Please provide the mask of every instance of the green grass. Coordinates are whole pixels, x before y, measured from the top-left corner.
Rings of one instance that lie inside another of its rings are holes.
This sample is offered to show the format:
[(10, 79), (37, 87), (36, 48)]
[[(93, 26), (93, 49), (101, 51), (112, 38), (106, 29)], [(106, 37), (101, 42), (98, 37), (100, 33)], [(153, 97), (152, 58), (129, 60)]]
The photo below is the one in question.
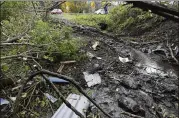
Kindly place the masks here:
[(108, 15), (90, 14), (65, 14), (63, 15), (64, 17), (65, 18), (78, 24), (80, 24), (94, 27), (99, 28), (98, 23), (108, 23), (109, 19)]

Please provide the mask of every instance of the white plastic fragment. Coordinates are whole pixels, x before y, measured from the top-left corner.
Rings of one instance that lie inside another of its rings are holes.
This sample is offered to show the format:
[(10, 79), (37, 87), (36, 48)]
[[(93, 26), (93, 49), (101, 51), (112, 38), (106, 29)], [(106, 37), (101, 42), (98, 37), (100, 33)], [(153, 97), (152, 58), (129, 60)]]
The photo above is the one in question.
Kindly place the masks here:
[(123, 63), (131, 62), (132, 61), (127, 58), (123, 58), (119, 56), (119, 60)]
[(93, 50), (98, 50), (96, 49), (99, 44), (99, 41), (96, 41), (92, 46)]
[(47, 93), (44, 93), (45, 96), (53, 103), (57, 101), (59, 99), (57, 99), (51, 95)]
[(11, 100), (14, 101), (16, 100), (16, 97), (10, 97)]
[[(86, 97), (75, 94), (70, 94), (67, 98), (66, 100), (74, 107), (75, 107), (75, 109), (81, 113), (81, 114), (85, 116), (85, 112), (86, 112), (88, 108), (90, 103), (89, 102), (87, 98)], [(79, 118), (74, 112), (63, 103), (60, 107), (51, 118)]]
[(101, 78), (99, 74), (98, 73), (90, 74), (87, 72), (83, 72), (84, 76), (85, 81), (86, 80), (88, 87), (94, 86), (94, 85), (102, 83), (101, 82)]
[(0, 99), (0, 105), (9, 104), (9, 101), (5, 99), (1, 98)]
[(89, 52), (87, 52), (87, 55), (90, 59), (95, 58), (100, 60), (101, 59), (103, 58), (99, 57), (98, 57), (93, 54)]

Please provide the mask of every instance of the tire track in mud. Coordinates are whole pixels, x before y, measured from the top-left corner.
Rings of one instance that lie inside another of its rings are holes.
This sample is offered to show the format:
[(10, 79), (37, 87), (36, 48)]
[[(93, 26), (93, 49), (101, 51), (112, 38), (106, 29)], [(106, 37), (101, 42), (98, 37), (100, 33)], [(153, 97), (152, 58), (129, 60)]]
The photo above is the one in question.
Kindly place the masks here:
[[(104, 71), (99, 72), (102, 78), (102, 83), (90, 89), (94, 90), (94, 98), (99, 105), (106, 111), (110, 114), (114, 116), (114, 118), (130, 118), (130, 116), (123, 115), (122, 112), (128, 112), (135, 115), (142, 117), (149, 118), (160, 118), (173, 117), (178, 118), (178, 100), (179, 102), (178, 95), (178, 80), (171, 78), (155, 76), (148, 75), (144, 75), (140, 73), (134, 69), (134, 65), (130, 64), (123, 64), (118, 60), (118, 56), (122, 56), (126, 57), (129, 52), (131, 47), (139, 46), (136, 44), (132, 44), (129, 42), (120, 40), (110, 36), (104, 35), (94, 28), (91, 28), (74, 24), (67, 25), (71, 26), (75, 30), (76, 37), (83, 37), (87, 38), (91, 41), (96, 41), (96, 40), (100, 41), (100, 49), (96, 51), (92, 51), (88, 46), (86, 51), (91, 51), (97, 55), (101, 56), (103, 60), (91, 60), (83, 65), (82, 70), (93, 67), (93, 65), (97, 63), (102, 66)], [(95, 113), (97, 109), (92, 107), (92, 112)], [(111, 61), (114, 64), (109, 65)], [(101, 114), (102, 118), (106, 117)]]

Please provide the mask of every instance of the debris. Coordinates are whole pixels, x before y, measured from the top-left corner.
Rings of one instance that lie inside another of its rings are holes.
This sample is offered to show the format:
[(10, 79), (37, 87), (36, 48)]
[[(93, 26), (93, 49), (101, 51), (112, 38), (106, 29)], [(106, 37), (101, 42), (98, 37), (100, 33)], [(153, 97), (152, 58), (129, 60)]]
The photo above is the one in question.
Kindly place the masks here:
[(58, 83), (70, 83), (68, 81), (55, 77), (48, 77), (48, 78), (51, 82)]
[(77, 62), (74, 60), (71, 61), (64, 61), (60, 62), (61, 64), (58, 70), (56, 71), (60, 73), (61, 73), (63, 68), (64, 68), (65, 64), (69, 64)]
[(12, 91), (16, 90), (20, 88), (21, 88), (22, 85), (19, 85), (17, 86), (13, 88), (12, 87)]
[(64, 64), (61, 64), (58, 70), (56, 71), (59, 73), (61, 73), (63, 68), (64, 68)]
[(65, 61), (59, 62), (62, 64), (67, 64), (76, 63), (76, 61), (74, 60), (70, 61)]
[[(67, 98), (66, 100), (73, 106), (74, 106), (76, 110), (80, 112), (81, 114), (85, 116), (85, 112), (86, 112), (88, 108), (90, 103), (89, 102), (87, 98), (86, 97), (75, 94), (70, 94)], [(78, 118), (78, 116), (70, 109), (63, 103), (60, 107), (51, 118)]]
[(89, 52), (87, 52), (87, 55), (90, 59), (95, 58), (100, 60), (101, 59), (103, 58), (99, 57), (98, 57), (93, 54)]
[(119, 60), (123, 63), (132, 62), (132, 60), (130, 60), (127, 58), (123, 58), (119, 56)]
[(0, 99), (0, 105), (9, 104), (9, 101), (5, 99), (1, 98)]
[(98, 50), (96, 49), (97, 47), (98, 45), (99, 47), (99, 41), (96, 41), (92, 46), (93, 50)]
[(45, 96), (53, 103), (54, 103), (59, 99), (57, 99), (51, 95), (47, 93), (44, 93)]
[(101, 66), (98, 65), (100, 64), (95, 64), (92, 69), (88, 70), (89, 75), (90, 74), (93, 74), (99, 71), (103, 70)]
[(16, 97), (10, 97), (11, 100), (14, 101), (16, 100)]
[(132, 110), (134, 112), (139, 112), (140, 108), (141, 107), (137, 104), (138, 103), (131, 98), (127, 97), (121, 97), (118, 102), (118, 105), (121, 107), (126, 109), (127, 110)]
[(99, 74), (98, 73), (90, 74), (87, 72), (83, 72), (85, 80), (86, 80), (88, 87), (94, 86), (94, 85), (102, 83), (101, 82), (101, 78)]
[(22, 96), (20, 97), (25, 98), (27, 95), (27, 93), (22, 93)]

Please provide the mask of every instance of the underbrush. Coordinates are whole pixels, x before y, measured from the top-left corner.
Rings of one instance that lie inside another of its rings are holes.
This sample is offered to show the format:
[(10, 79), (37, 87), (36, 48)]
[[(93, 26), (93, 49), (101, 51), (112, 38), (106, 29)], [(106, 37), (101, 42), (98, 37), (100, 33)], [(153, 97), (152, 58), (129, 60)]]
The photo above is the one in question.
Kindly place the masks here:
[(42, 55), (40, 56), (44, 56), (42, 57), (51, 61), (72, 60), (72, 59), (79, 60), (80, 58), (78, 51), (83, 44), (83, 42), (79, 39), (73, 38), (71, 35), (72, 31), (72, 28), (64, 26), (61, 26), (57, 27), (57, 26), (53, 24), (49, 24), (46, 22), (41, 21), (37, 21), (35, 25), (34, 31), (33, 29), (31, 32), (32, 39), (31, 41), (36, 44), (38, 45), (42, 45), (42, 49), (40, 50), (45, 50), (45, 52), (40, 54)]
[(108, 15), (96, 14), (70, 14), (72, 15), (68, 14), (66, 14), (63, 16), (69, 20), (76, 22), (76, 23), (88, 26), (90, 26), (94, 27), (99, 28), (99, 24), (98, 26), (99, 23), (104, 23), (108, 24), (110, 19), (109, 19)]
[(138, 8), (133, 8), (132, 5), (128, 5), (122, 6), (124, 5), (120, 5), (117, 7), (113, 8), (109, 14), (110, 20), (111, 18), (111, 23), (109, 25), (109, 29), (107, 30), (113, 32), (117, 34), (125, 33), (130, 34), (130, 33), (135, 34), (133, 33), (139, 34), (143, 32), (144, 31), (148, 30), (148, 29), (153, 27), (159, 22), (162, 20), (162, 17), (155, 15), (148, 11), (144, 11)]
[(133, 8), (132, 5), (120, 5), (116, 7), (115, 7), (109, 11), (109, 14), (102, 15), (96, 14), (75, 14), (77, 15), (71, 14), (66, 14), (63, 16), (69, 20), (70, 20), (79, 24), (90, 26), (94, 27), (99, 28), (99, 23), (104, 23), (108, 25), (108, 27), (106, 30), (115, 34), (134, 35), (139, 35), (146, 31), (151, 29), (152, 28), (157, 26), (163, 19), (163, 18), (148, 11), (144, 11), (138, 8)]

